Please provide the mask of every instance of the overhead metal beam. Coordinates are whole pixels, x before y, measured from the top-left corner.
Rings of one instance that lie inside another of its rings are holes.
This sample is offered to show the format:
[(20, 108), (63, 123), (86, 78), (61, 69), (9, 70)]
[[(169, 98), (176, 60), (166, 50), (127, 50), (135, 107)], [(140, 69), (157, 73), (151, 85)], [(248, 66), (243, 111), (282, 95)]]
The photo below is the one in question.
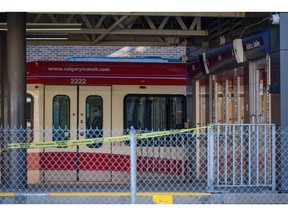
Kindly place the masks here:
[(105, 29), (105, 33), (101, 33), (103, 34), (101, 35), (97, 38), (96, 39), (93, 43), (95, 44), (102, 40), (119, 24), (129, 16), (130, 15), (125, 15), (123, 16), (119, 19), (111, 26), (106, 30)]
[(183, 30), (187, 30), (187, 28), (183, 21), (181, 17), (177, 16), (176, 15), (176, 19), (179, 24)]
[(101, 28), (102, 29), (92, 28), (86, 28), (84, 29), (80, 29), (82, 30), (72, 32), (68, 30), (48, 30), (50, 29), (45, 30), (37, 29), (38, 30), (31, 29), (27, 29), (27, 33), (37, 33), (58, 34), (66, 34), (70, 33), (71, 34), (97, 34), (104, 35), (100, 38), (103, 39), (105, 38), (103, 36), (109, 35), (107, 34), (114, 35), (137, 35), (156, 36), (154, 35), (161, 36), (207, 36), (209, 31), (205, 30), (173, 30), (145, 29), (119, 29), (109, 30)]
[(201, 18), (199, 17), (195, 17), (193, 20), (193, 21), (189, 29), (191, 29), (189, 30), (195, 29), (196, 26), (196, 30), (200, 30), (201, 28)]
[[(245, 17), (246, 13), (244, 12), (131, 12), (87, 12), (83, 13), (79, 12), (72, 13), (75, 14), (80, 14), (95, 15), (93, 14), (102, 15), (124, 15), (143, 16), (173, 16), (192, 17), (198, 17), (196, 16), (205, 17)], [(56, 14), (57, 14), (57, 12), (53, 13)], [(64, 14), (66, 13), (62, 13), (60, 14)]]
[(161, 23), (159, 27), (157, 28), (159, 29), (163, 29), (166, 24), (168, 21), (170, 17), (171, 16), (168, 16), (164, 17), (164, 18)]
[[(47, 35), (46, 39), (60, 35), (65, 36), (68, 45), (74, 43), (73, 41), (96, 44), (114, 42), (118, 40), (121, 43), (136, 41), (138, 45), (140, 40), (155, 42), (164, 43), (174, 41), (178, 44), (188, 39), (192, 45), (199, 46), (199, 40), (208, 40), (209, 44), (222, 33), (218, 30), (219, 26), (223, 29), (229, 26), (231, 33), (228, 37), (233, 38), (236, 32), (245, 27), (245, 20), (254, 19), (259, 19), (264, 16), (267, 17), (271, 12), (248, 13), (244, 12), (47, 12), (43, 13), (39, 12), (29, 12), (27, 15), (27, 26), (26, 31), (27, 37), (32, 38), (39, 36), (39, 40), (43, 40)], [(0, 23), (0, 30), (7, 30), (7, 24)], [(233, 22), (238, 20), (237, 25), (233, 25)], [(215, 31), (212, 28), (217, 27)], [(209, 35), (209, 37), (201, 38)]]
[[(95, 44), (91, 41), (82, 41), (84, 40), (79, 41), (71, 40), (67, 41), (67, 40), (62, 41), (40, 40), (35, 40), (27, 41), (27, 45), (43, 45), (64, 46), (163, 46), (163, 47), (167, 46), (171, 46), (175, 45), (175, 43), (171, 43), (168, 41), (158, 41), (154, 38), (150, 40), (146, 39), (146, 41), (142, 40), (114, 40), (104, 40), (100, 41), (96, 44)], [(181, 41), (181, 42), (176, 45), (178, 46), (185, 46), (187, 45), (187, 41)]]
[(152, 29), (156, 29), (156, 27), (149, 16), (144, 16), (144, 18), (147, 22), (150, 28)]
[(105, 19), (106, 17), (104, 14), (103, 17), (102, 15), (95, 26), (96, 28), (100, 28), (100, 27)]
[[(72, 31), (77, 30), (81, 30), (82, 26), (82, 23), (27, 23), (26, 26), (26, 31), (37, 31), (55, 30), (53, 31), (62, 30)], [(5, 30), (7, 30), (7, 23), (0, 23), (0, 29)]]
[(85, 24), (88, 28), (92, 28), (92, 25), (86, 15), (81, 15), (81, 17), (83, 20)]

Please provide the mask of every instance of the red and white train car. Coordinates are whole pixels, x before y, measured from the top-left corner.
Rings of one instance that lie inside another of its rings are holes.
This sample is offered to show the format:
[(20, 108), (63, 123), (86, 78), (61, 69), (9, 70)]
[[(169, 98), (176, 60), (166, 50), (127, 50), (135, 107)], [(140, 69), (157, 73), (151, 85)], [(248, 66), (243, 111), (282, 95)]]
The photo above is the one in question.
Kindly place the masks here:
[[(33, 129), (33, 142), (72, 139), (85, 139), (93, 137), (107, 137), (123, 134), (123, 129), (133, 126), (137, 130), (165, 130), (183, 128), (186, 120), (186, 64), (181, 62), (130, 62), (110, 62), (106, 61), (36, 61), (27, 63), (27, 118), (27, 126)], [(28, 151), (28, 183), (51, 182), (118, 182), (125, 175), (129, 175), (129, 146), (124, 142), (114, 142), (63, 148), (32, 149)], [(154, 163), (157, 157), (158, 163), (166, 163), (170, 166), (183, 166), (183, 160), (176, 155), (176, 147), (149, 146), (140, 158), (147, 164)], [(143, 172), (156, 172), (155, 168), (149, 169), (142, 163), (141, 168)], [(156, 157), (152, 151), (157, 147), (161, 152)], [(165, 169), (166, 174), (173, 174), (176, 169)], [(169, 148), (169, 158), (164, 154), (165, 148)]]

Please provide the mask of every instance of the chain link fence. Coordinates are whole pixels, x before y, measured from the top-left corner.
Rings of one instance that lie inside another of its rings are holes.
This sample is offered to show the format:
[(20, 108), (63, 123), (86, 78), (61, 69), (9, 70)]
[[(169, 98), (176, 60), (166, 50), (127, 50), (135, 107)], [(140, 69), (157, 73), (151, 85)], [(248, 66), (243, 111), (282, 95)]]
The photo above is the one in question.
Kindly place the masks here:
[[(119, 204), (136, 203), (191, 203), (195, 204), (222, 203), (288, 203), (288, 131), (281, 129), (276, 130), (274, 125), (225, 125), (221, 124), (193, 130), (181, 130), (164, 133), (157, 131), (113, 130), (53, 129), (32, 130), (16, 129), (1, 129), (1, 156), (0, 203), (84, 203), (102, 204), (113, 203)], [(86, 140), (76, 140), (80, 133), (85, 134)], [(22, 144), (27, 142), (31, 144)]]

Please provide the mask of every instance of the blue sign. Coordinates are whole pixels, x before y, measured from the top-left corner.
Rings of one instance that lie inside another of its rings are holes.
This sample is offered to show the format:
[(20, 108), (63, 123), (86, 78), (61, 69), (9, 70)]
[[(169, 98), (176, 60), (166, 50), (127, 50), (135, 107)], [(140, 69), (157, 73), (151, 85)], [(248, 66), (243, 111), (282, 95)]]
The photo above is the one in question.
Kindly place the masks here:
[(263, 57), (265, 57), (266, 54), (270, 52), (269, 36), (269, 32), (268, 29), (263, 29), (262, 31), (255, 34), (250, 35), (242, 39), (242, 42), (244, 54), (244, 60), (248, 61), (251, 60)]
[(199, 59), (199, 57), (195, 57), (191, 59), (188, 59), (187, 62), (187, 76), (189, 80), (192, 79), (196, 79), (202, 77), (200, 76), (204, 76), (204, 73), (202, 71)]
[(207, 52), (203, 54), (203, 61), (206, 73), (208, 74), (211, 73), (211, 74), (221, 72), (224, 70), (229, 68), (237, 64), (232, 43), (230, 43), (214, 49), (210, 50)]

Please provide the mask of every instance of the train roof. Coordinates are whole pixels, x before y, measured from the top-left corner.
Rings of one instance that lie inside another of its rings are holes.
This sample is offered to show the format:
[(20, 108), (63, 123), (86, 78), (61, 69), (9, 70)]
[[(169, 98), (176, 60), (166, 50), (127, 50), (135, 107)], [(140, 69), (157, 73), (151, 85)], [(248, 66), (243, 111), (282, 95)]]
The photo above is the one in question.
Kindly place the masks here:
[(155, 63), (158, 62), (172, 62), (176, 63), (177, 62), (181, 63), (180, 57), (179, 59), (173, 58), (164, 58), (156, 56), (145, 56), (147, 57), (137, 58), (119, 57), (71, 57), (67, 59), (67, 61), (71, 61), (96, 62), (140, 62), (138, 63), (145, 62)]

